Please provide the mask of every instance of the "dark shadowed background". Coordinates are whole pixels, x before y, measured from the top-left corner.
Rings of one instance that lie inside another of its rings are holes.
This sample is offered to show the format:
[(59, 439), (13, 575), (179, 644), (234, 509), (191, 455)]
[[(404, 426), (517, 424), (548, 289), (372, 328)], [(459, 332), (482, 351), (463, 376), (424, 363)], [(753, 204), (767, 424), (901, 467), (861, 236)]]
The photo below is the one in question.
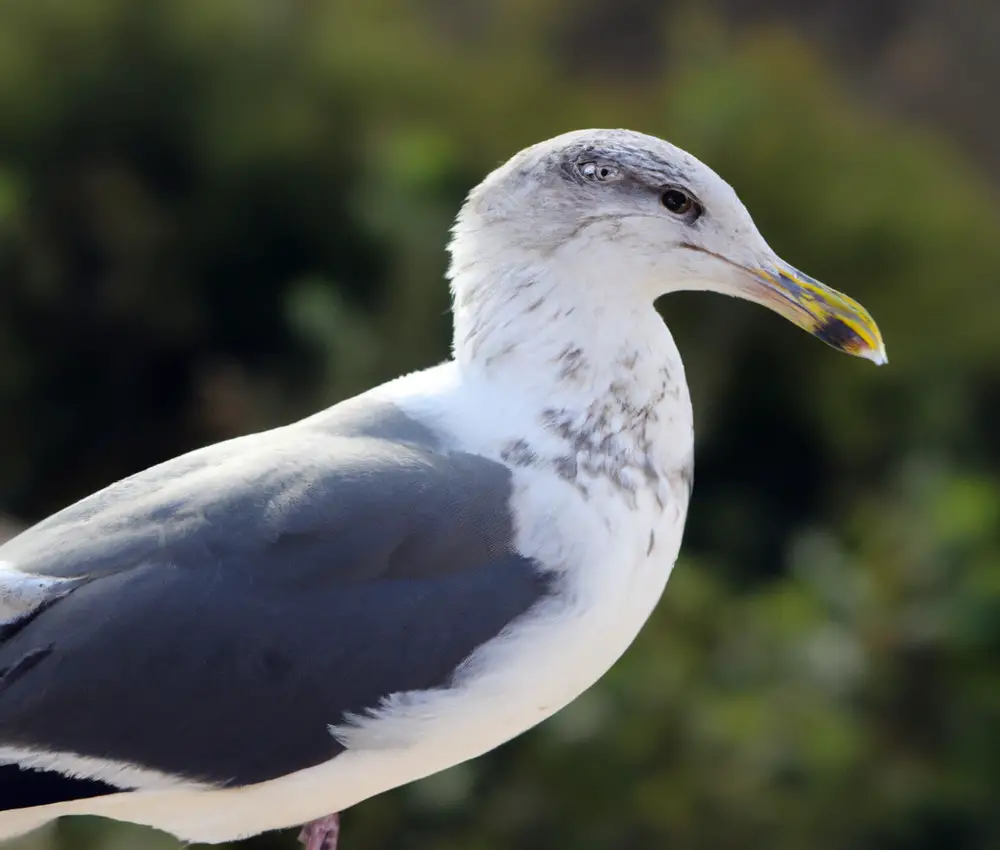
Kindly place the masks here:
[[(886, 369), (840, 356), (763, 310), (710, 295), (678, 295), (661, 304), (686, 360), (697, 412), (697, 476), (685, 550), (663, 602), (632, 650), (597, 687), (550, 722), (485, 758), (359, 806), (344, 817), (346, 850), (747, 850), (975, 850), (1000, 847), (1000, 117), (1000, 7), (992, 0), (722, 0), (682, 3), (639, 0), (0, 0), (0, 513), (25, 525), (117, 478), (201, 444), (288, 421), (387, 378), (447, 356), (450, 327), (444, 273), (446, 231), (465, 191), (519, 147), (575, 127), (624, 126), (663, 136), (697, 154), (735, 186), (773, 247), (793, 264), (862, 300), (881, 323), (890, 357)], [(138, 828), (77, 819), (18, 842), (20, 850), (152, 850), (176, 846), (168, 837)], [(293, 848), (291, 831), (247, 841), (242, 850)]]

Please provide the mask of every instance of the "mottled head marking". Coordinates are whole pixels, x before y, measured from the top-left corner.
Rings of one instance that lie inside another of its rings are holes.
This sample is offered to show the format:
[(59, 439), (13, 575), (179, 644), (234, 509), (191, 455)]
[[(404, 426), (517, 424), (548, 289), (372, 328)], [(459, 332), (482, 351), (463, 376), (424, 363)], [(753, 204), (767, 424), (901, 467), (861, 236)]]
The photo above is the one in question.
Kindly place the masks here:
[[(608, 197), (631, 201), (633, 207), (651, 201), (650, 210), (661, 216), (666, 212), (657, 208), (659, 193), (669, 187), (679, 187), (697, 197), (703, 188), (698, 174), (709, 171), (691, 155), (658, 138), (627, 130), (588, 130), (568, 133), (525, 149), (491, 174), (470, 195), (462, 216), (478, 215), (488, 220), (505, 218), (531, 196), (537, 209), (545, 209), (549, 219), (565, 204), (565, 223), (572, 224), (571, 219), (588, 213), (585, 201)], [(607, 180), (593, 179), (594, 167), (613, 171), (617, 176)]]
[(618, 178), (606, 181), (607, 185), (616, 184), (630, 188), (645, 188), (657, 191), (668, 186), (679, 186), (687, 188), (693, 168), (692, 158), (684, 152), (658, 139), (626, 131), (604, 131), (569, 145), (558, 156), (561, 174), (567, 181), (582, 185), (594, 185), (595, 181), (588, 178), (588, 165), (592, 163), (599, 167), (612, 168), (618, 172)]

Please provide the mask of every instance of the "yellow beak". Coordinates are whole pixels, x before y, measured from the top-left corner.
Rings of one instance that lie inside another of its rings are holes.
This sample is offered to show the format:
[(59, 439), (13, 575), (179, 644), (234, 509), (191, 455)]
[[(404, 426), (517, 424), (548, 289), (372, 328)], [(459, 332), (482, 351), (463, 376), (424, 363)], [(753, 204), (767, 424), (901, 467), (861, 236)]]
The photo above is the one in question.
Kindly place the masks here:
[(868, 359), (879, 365), (887, 363), (885, 346), (878, 328), (870, 314), (857, 302), (782, 262), (771, 268), (758, 268), (746, 269), (754, 281), (754, 293), (746, 293), (753, 300), (770, 308), (839, 351)]

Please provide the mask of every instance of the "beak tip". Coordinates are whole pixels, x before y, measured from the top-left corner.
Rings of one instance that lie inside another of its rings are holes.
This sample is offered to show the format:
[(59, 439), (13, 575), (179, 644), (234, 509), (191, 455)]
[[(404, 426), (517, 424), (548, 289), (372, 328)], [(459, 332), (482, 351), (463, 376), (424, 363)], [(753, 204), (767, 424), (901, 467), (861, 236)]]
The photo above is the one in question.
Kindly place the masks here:
[(888, 361), (884, 346), (881, 346), (877, 349), (869, 349), (862, 353), (862, 357), (869, 360), (878, 366), (886, 365)]

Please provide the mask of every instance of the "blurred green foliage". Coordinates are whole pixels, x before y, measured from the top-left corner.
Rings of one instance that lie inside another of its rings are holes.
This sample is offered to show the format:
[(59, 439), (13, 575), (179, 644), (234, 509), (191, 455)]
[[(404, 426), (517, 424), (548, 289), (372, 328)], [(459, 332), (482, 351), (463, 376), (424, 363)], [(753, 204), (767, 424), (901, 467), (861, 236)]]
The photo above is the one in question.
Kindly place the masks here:
[[(686, 359), (697, 411), (698, 473), (685, 553), (658, 611), (634, 647), (599, 686), (545, 725), (487, 757), (349, 811), (343, 845), (350, 850), (605, 848), (880, 850), (1000, 848), (1000, 482), (1000, 212), (995, 189), (965, 163), (951, 140), (877, 115), (838, 85), (834, 70), (791, 34), (772, 29), (734, 35), (697, 4), (663, 9), (663, 67), (638, 79), (588, 71), (587, 55), (565, 56), (575, 5), (555, 0), (460, 5), (441, 0), (147, 0), (0, 0), (0, 492), (0, 508), (30, 521), (118, 477), (202, 443), (283, 422), (399, 373), (446, 357), (449, 342), (444, 243), (462, 194), (490, 168), (526, 144), (577, 126), (627, 126), (670, 138), (712, 165), (736, 187), (771, 244), (791, 262), (859, 298), (881, 322), (891, 362), (881, 371), (837, 355), (761, 310), (702, 295), (677, 296), (662, 305)], [(132, 827), (76, 820), (23, 840), (19, 847), (71, 850), (173, 847), (166, 837)], [(246, 848), (292, 847), (292, 833), (252, 839)]]

